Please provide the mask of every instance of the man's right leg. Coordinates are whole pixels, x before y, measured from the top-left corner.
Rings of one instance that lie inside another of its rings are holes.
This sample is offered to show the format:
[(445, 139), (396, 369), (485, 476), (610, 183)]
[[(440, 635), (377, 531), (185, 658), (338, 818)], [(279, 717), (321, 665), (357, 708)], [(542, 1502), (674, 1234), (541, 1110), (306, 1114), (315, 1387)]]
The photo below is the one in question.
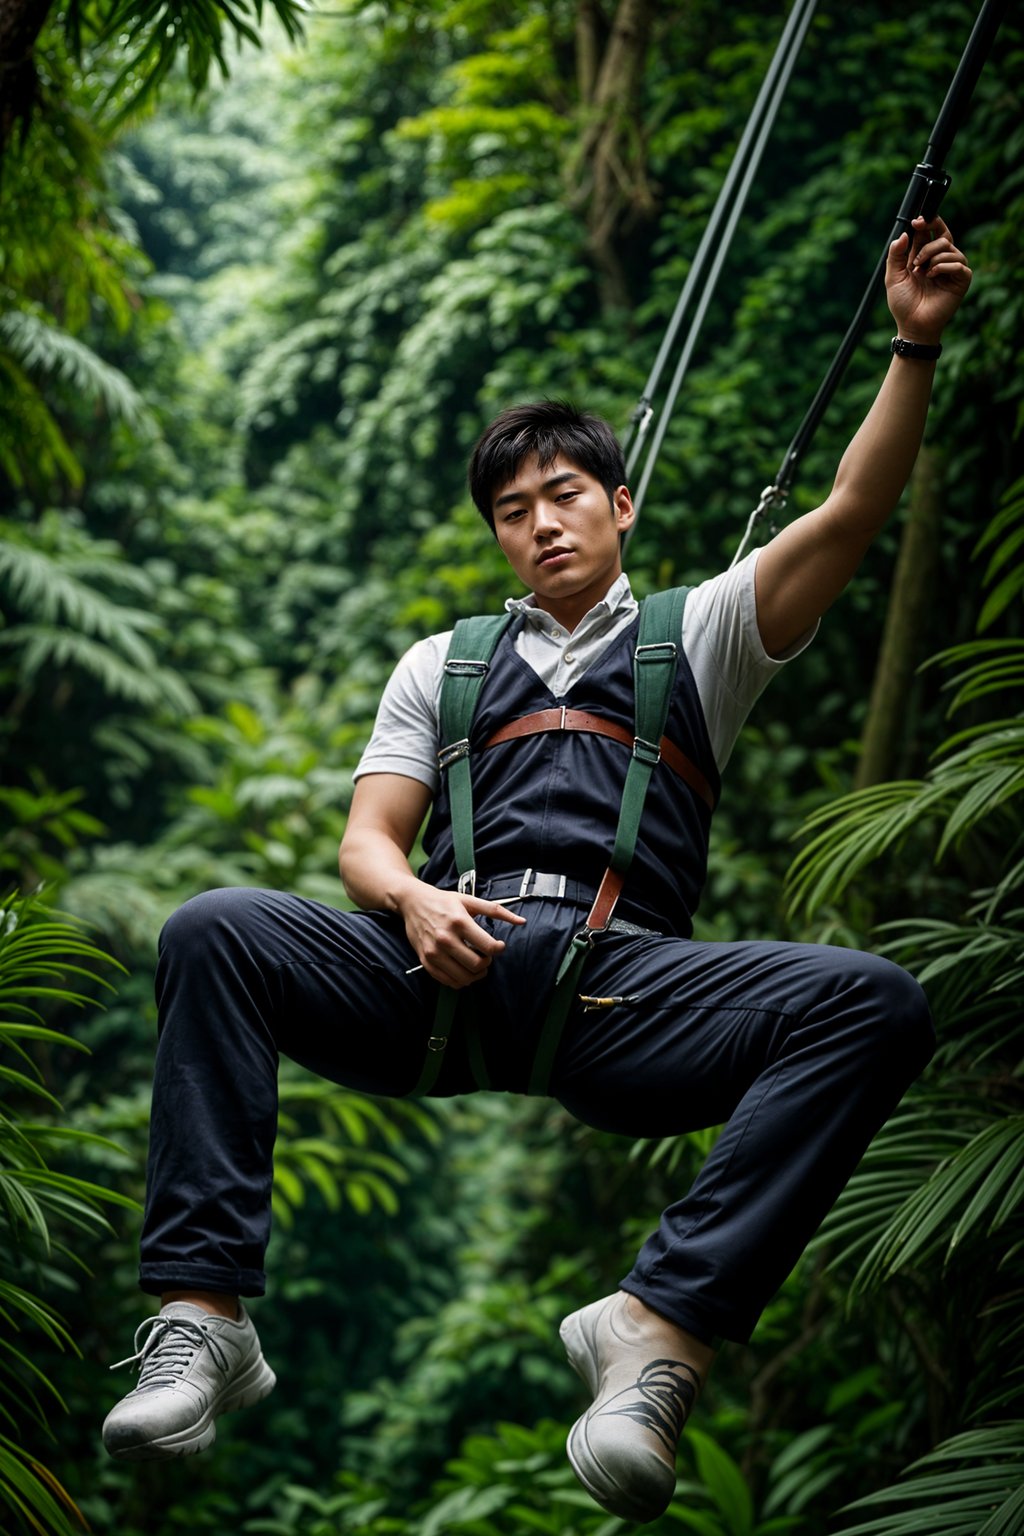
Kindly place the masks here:
[[(162, 1296), (166, 1310), (143, 1325), (135, 1345), (140, 1384), (108, 1417), (103, 1436), (112, 1453), (127, 1458), (189, 1454), (212, 1443), (216, 1415), (266, 1396), (274, 1382), (244, 1308), (235, 1315), (237, 1297), (264, 1294), (264, 1255), (269, 1235), (273, 1145), (277, 1126), (277, 1068), (279, 1051), (335, 1082), (378, 1094), (406, 1094), (419, 1076), (436, 990), (421, 971), (406, 974), (417, 961), (398, 922), (378, 914), (344, 913), (279, 892), (229, 888), (196, 897), (172, 917), (161, 936), (157, 984), (159, 1023), (140, 1272), (142, 1289)], [(438, 1084), (438, 1091), (462, 1091), (458, 1059), (454, 1052)]]
[(658, 1137), (725, 1121), (724, 1129), (694, 1184), (664, 1214), (616, 1296), (585, 1308), (562, 1326), (569, 1358), (591, 1388), (595, 1401), (571, 1432), (569, 1450), (577, 1475), (600, 1504), (625, 1518), (651, 1519), (666, 1506), (674, 1484), (675, 1442), (719, 1338), (745, 1340), (842, 1189), (866, 1147), (930, 1055), (933, 1039), (925, 997), (912, 977), (882, 959), (844, 949), (774, 943), (721, 944), (616, 938), (596, 947), (583, 977), (589, 994), (620, 1000), (613, 1007), (571, 1015), (552, 1080), (556, 1096), (585, 1122), (626, 1135)]

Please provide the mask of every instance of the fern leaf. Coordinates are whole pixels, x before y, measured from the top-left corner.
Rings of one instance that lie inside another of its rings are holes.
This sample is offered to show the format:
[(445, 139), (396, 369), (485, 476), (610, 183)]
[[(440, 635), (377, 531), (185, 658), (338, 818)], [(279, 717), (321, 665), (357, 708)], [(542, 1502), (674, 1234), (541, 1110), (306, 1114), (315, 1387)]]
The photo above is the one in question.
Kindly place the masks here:
[(45, 665), (78, 667), (100, 681), (108, 693), (147, 707), (161, 707), (180, 717), (189, 716), (198, 705), (186, 682), (172, 672), (156, 665), (147, 673), (124, 661), (111, 649), (82, 635), (34, 626), (20, 626), (0, 634), (0, 646), (12, 646), (26, 642), (21, 662), (27, 677), (32, 677)]
[(0, 393), (6, 429), (0, 436), (0, 464), (16, 487), (24, 486), (27, 479), (24, 455), (30, 453), (33, 469), (47, 481), (62, 475), (75, 489), (82, 485), (84, 477), (82, 469), (39, 391), (13, 358), (0, 350)]
[(104, 361), (84, 343), (60, 330), (41, 313), (15, 310), (0, 317), (0, 338), (25, 367), (49, 377), (63, 380), (88, 399), (100, 403), (114, 419), (123, 420), (137, 432), (153, 434), (153, 419), (143, 399), (125, 375)]

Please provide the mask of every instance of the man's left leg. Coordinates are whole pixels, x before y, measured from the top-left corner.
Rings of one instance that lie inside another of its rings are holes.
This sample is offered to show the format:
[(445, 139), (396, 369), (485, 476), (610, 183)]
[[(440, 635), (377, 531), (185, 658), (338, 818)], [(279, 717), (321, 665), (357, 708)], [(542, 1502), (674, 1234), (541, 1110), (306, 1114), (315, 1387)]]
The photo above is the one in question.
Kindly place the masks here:
[[(161, 1296), (161, 1313), (141, 1323), (129, 1362), (139, 1367), (139, 1383), (108, 1413), (102, 1436), (111, 1455), (137, 1460), (194, 1454), (213, 1443), (220, 1414), (260, 1401), (275, 1385), (250, 1317), (237, 1298), (264, 1294), (264, 1255), (269, 1235), (273, 1148), (277, 1125), (278, 1052), (335, 1081), (370, 1092), (404, 1092), (413, 1086), (422, 1066), (435, 989), (419, 970), (398, 921), (380, 915), (346, 913), (280, 892), (231, 887), (195, 897), (172, 916), (161, 934), (157, 984), (159, 1022), (140, 1271), (141, 1289)], [(459, 1066), (455, 1050), (439, 1078), (439, 1092)]]
[(553, 1074), (552, 1091), (580, 1120), (630, 1136), (657, 1137), (724, 1122), (725, 1128), (689, 1193), (669, 1208), (615, 1297), (588, 1307), (562, 1325), (570, 1359), (595, 1391), (595, 1402), (570, 1435), (570, 1457), (585, 1486), (605, 1507), (632, 1519), (652, 1519), (672, 1497), (676, 1440), (719, 1339), (745, 1340), (847, 1181), (870, 1141), (931, 1055), (933, 1036), (923, 992), (904, 971), (874, 956), (819, 945), (715, 944), (611, 937), (599, 943), (584, 975), (584, 992), (629, 1000), (587, 1015), (579, 1007), (571, 1017)]

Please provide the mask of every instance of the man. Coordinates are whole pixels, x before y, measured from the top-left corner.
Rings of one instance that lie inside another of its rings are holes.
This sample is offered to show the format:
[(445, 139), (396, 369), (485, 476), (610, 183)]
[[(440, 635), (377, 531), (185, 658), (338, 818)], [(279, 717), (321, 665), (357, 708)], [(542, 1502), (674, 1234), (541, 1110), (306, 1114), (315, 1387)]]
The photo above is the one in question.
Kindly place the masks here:
[[(695, 589), (686, 601), (659, 762), (653, 769), (633, 857), (616, 906), (590, 911), (609, 861), (633, 734), (633, 661), (638, 625), (619, 551), (635, 516), (618, 447), (607, 424), (556, 402), (511, 409), (484, 432), (469, 468), (472, 495), (529, 596), (508, 603), (514, 619), (495, 650), (467, 732), (474, 802), (472, 875), (456, 855), (450, 767), (468, 748), (443, 740), (438, 715), (448, 636), (421, 641), (395, 669), (362, 761), (339, 865), (359, 913), (342, 913), (274, 891), (220, 890), (190, 901), (164, 929), (157, 985), (161, 1016), (140, 1284), (163, 1301), (135, 1338), (141, 1382), (108, 1416), (103, 1435), (110, 1453), (128, 1459), (187, 1454), (210, 1445), (219, 1413), (260, 1400), (275, 1383), (239, 1297), (263, 1294), (279, 1050), (324, 1076), (376, 1094), (430, 1091), (528, 1090), (560, 967), (581, 924), (588, 947), (550, 1063), (550, 1092), (585, 1122), (629, 1135), (663, 1136), (722, 1121), (726, 1125), (693, 1188), (666, 1212), (618, 1291), (565, 1319), (561, 1337), (595, 1401), (570, 1432), (568, 1453), (579, 1480), (605, 1509), (634, 1520), (654, 1519), (672, 1498), (676, 1441), (722, 1339), (744, 1340), (933, 1046), (924, 994), (904, 972), (875, 957), (822, 946), (694, 943), (690, 936), (720, 773), (747, 711), (774, 671), (804, 647), (900, 496), (920, 446), (940, 336), (971, 280), (944, 222), (920, 220), (890, 248), (886, 286), (900, 340), (874, 405), (844, 456), (829, 498), (731, 571)], [(414, 875), (407, 858), (430, 807), (425, 869)], [(434, 1022), (438, 998), (457, 1001), (451, 1033)]]

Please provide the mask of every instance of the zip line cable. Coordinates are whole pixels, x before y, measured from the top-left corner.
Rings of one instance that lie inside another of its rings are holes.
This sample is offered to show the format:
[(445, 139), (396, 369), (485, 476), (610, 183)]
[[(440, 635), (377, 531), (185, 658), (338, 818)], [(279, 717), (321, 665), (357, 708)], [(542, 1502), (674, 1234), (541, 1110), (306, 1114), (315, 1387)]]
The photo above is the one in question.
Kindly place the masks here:
[(785, 506), (794, 475), (833, 396), (847, 364), (866, 328), (883, 278), (889, 245), (904, 232), (911, 234), (912, 219), (922, 214), (928, 220), (935, 217), (952, 179), (943, 168), (1006, 10), (1007, 0), (984, 0), (926, 147), (924, 159), (914, 169), (891, 232), (854, 317), (836, 355), (782, 461), (773, 482), (763, 490), (757, 507), (750, 515), (741, 543), (731, 564), (735, 565), (746, 551), (756, 527), (769, 511), (779, 511)]
[[(639, 514), (699, 333), (816, 5), (816, 0), (795, 0), (689, 270), (643, 392), (630, 418), (630, 430), (625, 449), (626, 476), (628, 481), (642, 454), (644, 461), (633, 504)], [(758, 523), (771, 511), (780, 511), (786, 504), (793, 478), (868, 322), (884, 273), (890, 243), (911, 228), (914, 217), (935, 218), (951, 179), (943, 164), (952, 146), (1006, 10), (1008, 0), (984, 0), (930, 136), (923, 160), (916, 164), (890, 234), (853, 319), (826, 374), (784, 456), (774, 480), (764, 490), (748, 521), (732, 566), (745, 554)], [(690, 302), (700, 284), (704, 284), (652, 438), (643, 449), (655, 414), (654, 396)], [(625, 551), (636, 527), (636, 521), (622, 542)]]
[[(680, 387), (727, 250), (768, 139), (817, 0), (795, 0), (688, 273), (642, 395), (631, 416), (631, 433), (626, 446), (626, 472), (628, 480), (639, 458), (654, 414), (653, 398), (690, 301), (700, 282), (705, 284), (697, 314), (692, 321), (663, 412), (663, 422), (648, 449), (644, 474), (634, 505), (639, 510), (673, 404)], [(704, 278), (711, 250), (716, 252), (711, 272)]]
[(730, 171), (741, 169), (738, 193), (729, 204), (728, 213), (720, 239), (714, 221), (717, 205), (704, 237), (708, 250), (715, 243), (714, 255), (652, 438), (648, 447), (641, 478), (634, 499), (637, 512), (641, 508), (674, 407), (735, 231), (790, 79), (797, 57), (815, 8), (816, 0), (796, 0), (761, 92), (768, 100), (759, 121), (751, 116), (757, 135), (751, 153), (744, 159), (745, 145), (741, 139)]

